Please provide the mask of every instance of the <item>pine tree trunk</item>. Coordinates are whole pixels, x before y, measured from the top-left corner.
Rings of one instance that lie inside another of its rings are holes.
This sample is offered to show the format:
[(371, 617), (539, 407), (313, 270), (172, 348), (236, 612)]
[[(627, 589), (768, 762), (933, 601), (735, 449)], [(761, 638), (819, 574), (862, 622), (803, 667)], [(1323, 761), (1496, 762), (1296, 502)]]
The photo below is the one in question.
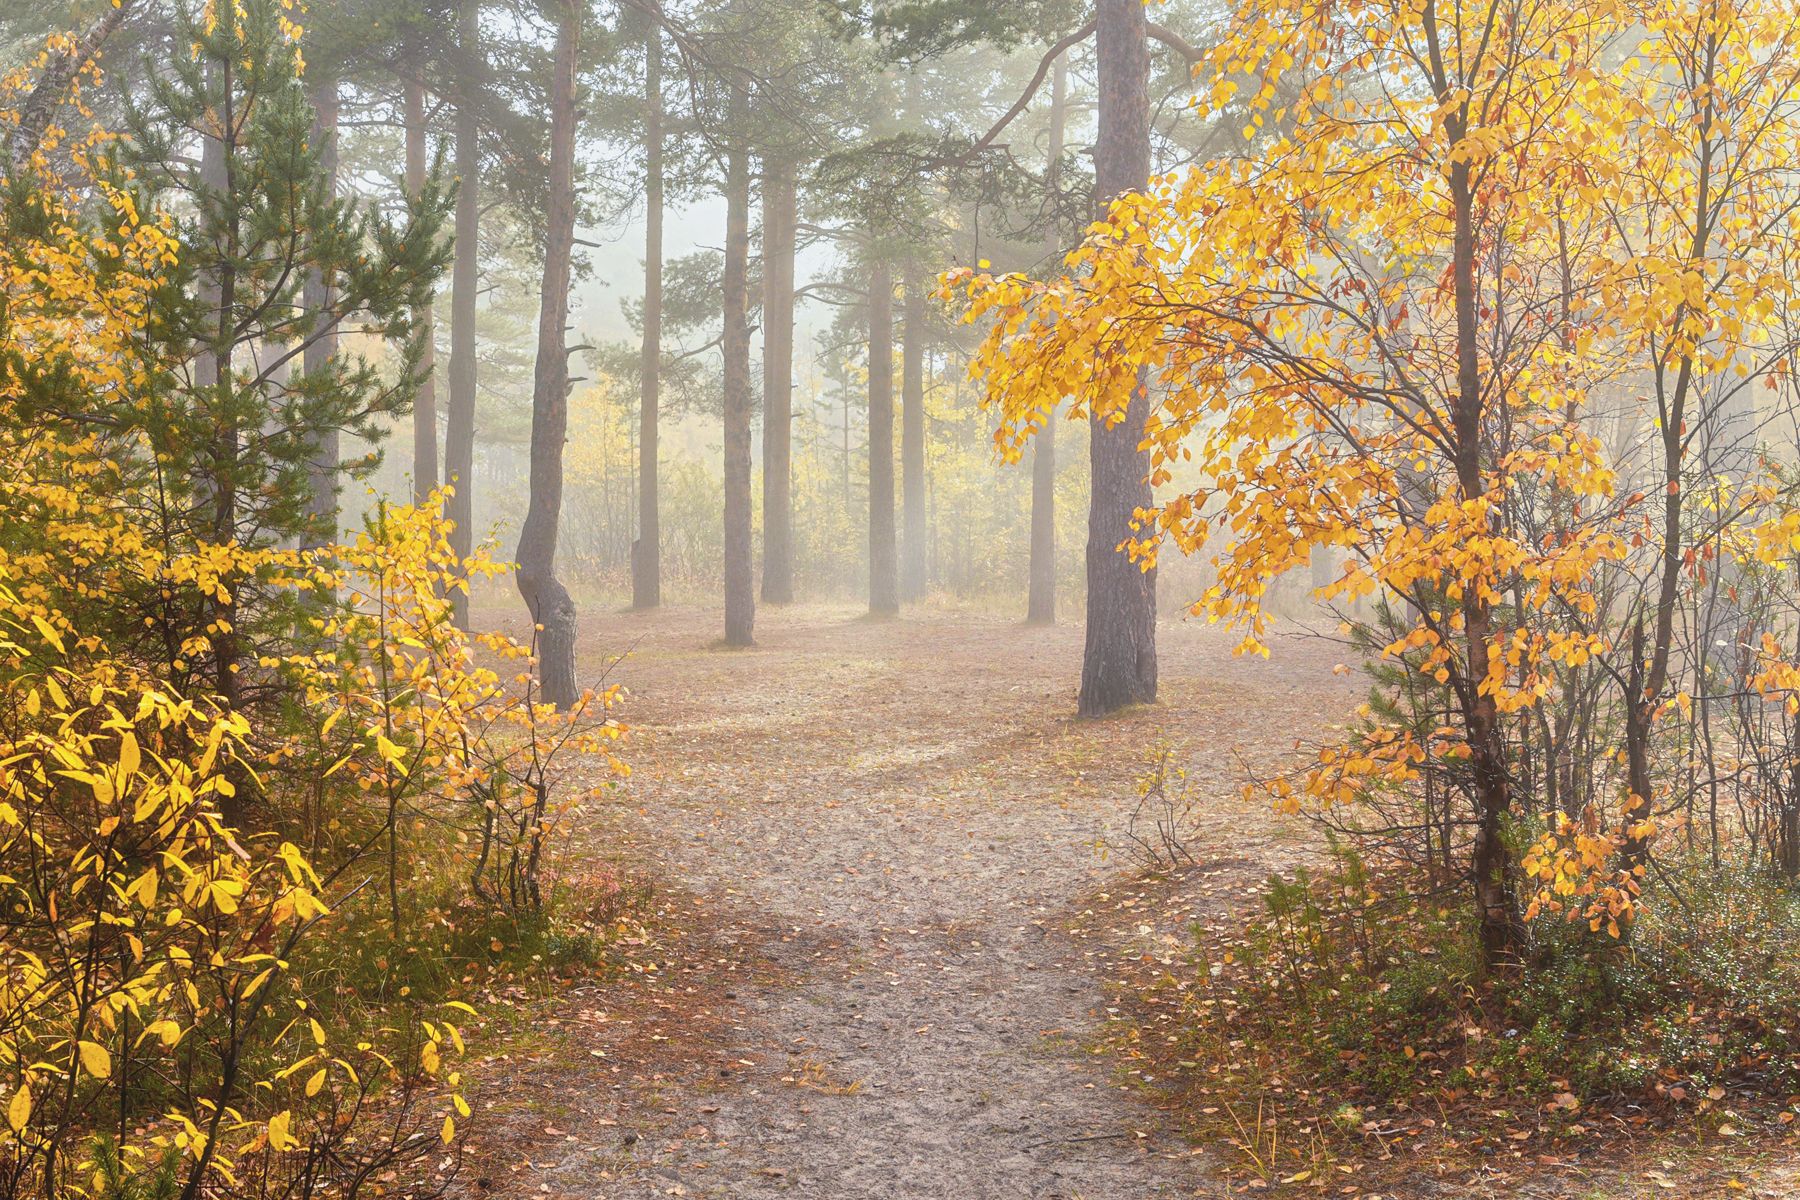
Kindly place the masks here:
[(793, 601), (792, 495), (791, 490), (796, 224), (795, 174), (791, 162), (778, 158), (765, 162), (763, 193), (763, 249), (764, 407), (763, 447), (764, 535), (762, 598), (765, 603), (784, 604)]
[[(1027, 621), (1051, 625), (1055, 620), (1056, 576), (1055, 499), (1057, 412), (1053, 410), (1047, 417), (1044, 429), (1033, 439)], [(1065, 59), (1059, 58), (1054, 65), (1047, 158), (1046, 180), (1053, 202), (1057, 200), (1061, 175), (1060, 162), (1064, 149), (1066, 118), (1067, 72)], [(1062, 249), (1061, 227), (1054, 219), (1045, 243), (1052, 270), (1056, 269), (1055, 257)]]
[(869, 368), (869, 605), (872, 615), (893, 615), (899, 611), (899, 599), (895, 512), (892, 276), (887, 262), (878, 259), (871, 267), (868, 304)]
[(638, 535), (632, 553), (633, 607), (644, 610), (660, 605), (659, 423), (662, 311), (664, 156), (662, 121), (662, 30), (654, 11), (646, 41), (645, 97), (646, 209), (645, 276), (641, 364)]
[(517, 584), (538, 630), (536, 639), (543, 699), (566, 711), (579, 697), (575, 666), (576, 612), (572, 598), (554, 573), (563, 485), (563, 457), (567, 431), (568, 357), (566, 338), (575, 218), (574, 160), (577, 117), (575, 105), (577, 43), (581, 16), (575, 0), (565, 0), (558, 24), (550, 94), (551, 124), (545, 253), (533, 395), (528, 508), (517, 549)]
[[(340, 453), (340, 430), (333, 428), (313, 430), (309, 466), (308, 542), (315, 545), (336, 542), (338, 534), (338, 497)], [(329, 369), (338, 352), (336, 325), (329, 312), (333, 302), (332, 282), (316, 270), (309, 273), (303, 288), (303, 302), (309, 313), (324, 314), (325, 327), (308, 342), (303, 355), (304, 370), (310, 375)], [(311, 94), (315, 113), (312, 137), (321, 148), (321, 168), (328, 188), (335, 190), (338, 170), (337, 131), (339, 112), (338, 81), (322, 76), (316, 80)]]
[[(1100, 716), (1134, 703), (1148, 703), (1156, 698), (1155, 572), (1142, 570), (1119, 546), (1133, 537), (1134, 511), (1151, 503), (1148, 454), (1139, 449), (1148, 412), (1147, 379), (1141, 372), (1120, 422), (1098, 417), (1090, 421), (1091, 496), (1087, 545), (1087, 625), (1079, 710), (1083, 716)], [(1099, 137), (1095, 148), (1096, 201), (1102, 205), (1122, 193), (1146, 187), (1149, 175), (1148, 66), (1147, 30), (1142, 0), (1098, 0)]]
[(924, 358), (927, 307), (923, 274), (916, 264), (908, 263), (903, 284), (901, 478), (902, 513), (901, 598), (912, 603), (923, 597), (927, 584), (927, 540), (925, 467)]
[[(478, 115), (470, 95), (465, 90), (456, 115), (454, 155), (458, 187), (454, 219), (454, 254), (448, 398), (444, 452), (444, 480), (455, 489), (447, 504), (451, 548), (459, 558), (467, 557), (473, 547), (473, 457), (478, 364), (476, 329), (480, 219)], [(469, 61), (479, 61), (479, 0), (461, 0), (461, 46)], [(469, 629), (468, 597), (459, 590), (452, 592), (455, 621), (459, 628)], [(465, 79), (464, 88), (473, 90), (477, 83)]]
[[(201, 184), (206, 191), (226, 201), (226, 226), (221, 252), (228, 260), (217, 269), (202, 271), (197, 290), (203, 309), (212, 313), (213, 344), (200, 352), (195, 369), (196, 388), (214, 393), (213, 403), (222, 416), (231, 412), (236, 279), (228, 259), (237, 253), (239, 238), (237, 209), (229, 204), (235, 182), (232, 176), (233, 82), (231, 63), (208, 64), (209, 77), (218, 100), (216, 106), (217, 134), (202, 137)], [(234, 423), (221, 421), (214, 448), (212, 476), (208, 483), (212, 505), (210, 537), (215, 544), (227, 545), (237, 537), (237, 475), (241, 433)], [(239, 673), (242, 652), (237, 640), (234, 593), (228, 591), (209, 600), (218, 632), (211, 638), (215, 688), (226, 709), (238, 710), (242, 700)], [(233, 770), (234, 795), (220, 799), (220, 813), (228, 826), (243, 827), (249, 793), (241, 774)]]
[[(421, 379), (413, 410), (414, 484), (415, 499), (423, 502), (438, 485), (438, 439), (435, 382), (435, 323), (433, 309), (428, 305), (420, 317), (426, 335), (424, 355), (420, 365)], [(405, 148), (407, 189), (414, 196), (418, 196), (425, 187), (428, 155), (424, 87), (418, 80), (408, 79), (405, 85)]]
[[(725, 645), (752, 645), (755, 610), (751, 482), (751, 421), (752, 393), (749, 362), (748, 289), (750, 174), (748, 148), (739, 140), (728, 150), (725, 187), (727, 208), (724, 272), (723, 368), (724, 575)], [(745, 99), (741, 88), (734, 88), (731, 109), (734, 129), (744, 120)]]

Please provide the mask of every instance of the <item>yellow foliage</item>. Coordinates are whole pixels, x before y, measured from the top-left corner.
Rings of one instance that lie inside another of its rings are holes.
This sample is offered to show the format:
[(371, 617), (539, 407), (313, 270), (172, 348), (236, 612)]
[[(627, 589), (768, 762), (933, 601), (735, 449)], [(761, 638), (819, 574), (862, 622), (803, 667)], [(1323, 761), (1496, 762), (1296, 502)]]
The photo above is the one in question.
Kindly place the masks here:
[[(278, 1190), (290, 1171), (376, 1171), (420, 1163), (469, 1111), (451, 1063), (465, 1043), (455, 1024), (412, 1019), (351, 1038), (332, 1029), (331, 991), (299, 969), (303, 952), (357, 905), (365, 859), (384, 843), (398, 940), (400, 841), (416, 815), (446, 815), (486, 835), (472, 885), (491, 899), (534, 905), (559, 758), (593, 749), (606, 775), (622, 772), (609, 691), (562, 715), (537, 702), (530, 649), (497, 635), (470, 639), (451, 624), (449, 597), (498, 565), (451, 554), (440, 494), (422, 506), (391, 509), (351, 542), (307, 551), (211, 544), (172, 547), (159, 533), (157, 489), (131, 468), (147, 454), (137, 436), (62, 420), (60, 405), (133, 402), (159, 367), (143, 357), (147, 303), (179, 249), (163, 215), (138, 213), (131, 191), (110, 181), (100, 134), (58, 156), (70, 173), (54, 176), (42, 152), (4, 204), (13, 238), (0, 257), (0, 576), (0, 1104), (0, 1191), (48, 1195), (119, 1194), (160, 1173), (220, 1196), (247, 1179)], [(241, 622), (250, 584), (260, 600), (311, 615), (299, 636), (243, 671), (258, 688), (290, 698), (292, 710), (233, 708), (193, 667)], [(284, 829), (297, 795), (342, 806), (315, 825), (374, 823), (383, 838), (349, 847)], [(188, 637), (162, 639), (159, 612), (216, 601), (218, 614)], [(376, 1094), (392, 1091), (389, 1132), (362, 1134)], [(256, 801), (269, 822), (233, 828), (223, 813)]]
[[(1151, 405), (1144, 442), (1159, 500), (1121, 551), (1150, 562), (1164, 545), (1192, 554), (1210, 545), (1218, 578), (1194, 612), (1244, 629), (1243, 651), (1264, 651), (1272, 582), (1326, 554), (1343, 565), (1317, 597), (1345, 605), (1382, 597), (1409, 623), (1385, 654), (1447, 694), (1452, 727), (1424, 742), (1403, 729), (1351, 740), (1276, 798), (1334, 804), (1407, 782), (1418, 761), (1471, 764), (1488, 810), (1509, 808), (1507, 722), (1555, 701), (1599, 663), (1648, 726), (1665, 698), (1674, 599), (1718, 551), (1769, 562), (1800, 547), (1790, 489), (1756, 480), (1713, 510), (1683, 495), (1686, 449), (1747, 375), (1785, 376), (1800, 187), (1789, 168), (1800, 145), (1800, 56), (1790, 4), (1773, 0), (1551, 2), (1508, 12), (1451, 2), (1278, 0), (1239, 7), (1199, 67), (1198, 116), (1246, 129), (1245, 153), (1200, 163), (1116, 200), (1052, 281), (959, 269), (942, 286), (986, 332), (972, 368), (1000, 415), (999, 448), (1012, 457), (1066, 398), (1080, 419), (1118, 422), (1145, 372)], [(1654, 448), (1643, 491), (1622, 485), (1613, 422)], [(1636, 854), (1648, 837), (1647, 797), (1621, 806), (1620, 847)], [(1643, 611), (1619, 597), (1646, 597), (1648, 635), (1635, 643), (1626, 625)]]

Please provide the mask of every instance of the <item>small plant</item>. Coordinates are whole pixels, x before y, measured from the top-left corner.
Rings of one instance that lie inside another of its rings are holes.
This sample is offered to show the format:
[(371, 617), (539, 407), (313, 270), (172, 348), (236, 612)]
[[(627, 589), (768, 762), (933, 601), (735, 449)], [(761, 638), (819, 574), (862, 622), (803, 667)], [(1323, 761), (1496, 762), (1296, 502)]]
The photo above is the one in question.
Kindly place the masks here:
[(1196, 861), (1188, 847), (1191, 839), (1197, 831), (1197, 797), (1184, 768), (1172, 763), (1172, 750), (1166, 745), (1158, 748), (1152, 757), (1152, 766), (1138, 781), (1138, 802), (1126, 826), (1126, 834), (1134, 860), (1145, 870), (1164, 872), (1195, 865)]

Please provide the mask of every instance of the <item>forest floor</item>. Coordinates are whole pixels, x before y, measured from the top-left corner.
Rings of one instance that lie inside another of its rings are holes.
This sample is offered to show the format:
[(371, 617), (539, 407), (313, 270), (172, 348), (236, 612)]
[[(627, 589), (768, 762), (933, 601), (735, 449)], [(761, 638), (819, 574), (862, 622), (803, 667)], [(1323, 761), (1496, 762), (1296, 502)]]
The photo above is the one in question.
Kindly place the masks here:
[[(1240, 796), (1248, 772), (1275, 767), (1350, 713), (1362, 693), (1360, 673), (1334, 673), (1343, 651), (1324, 637), (1282, 636), (1269, 660), (1233, 657), (1231, 635), (1192, 621), (1162, 626), (1160, 704), (1099, 722), (1073, 720), (1080, 626), (1032, 628), (982, 615), (934, 612), (874, 623), (843, 607), (759, 611), (755, 649), (718, 650), (713, 611), (604, 612), (586, 619), (583, 666), (625, 685), (630, 782), (582, 814), (563, 872), (633, 871), (650, 889), (654, 931), (618, 972), (554, 989), (524, 984), (489, 997), (519, 1014), (508, 1048), (476, 1066), (478, 1104), (488, 1118), (464, 1174), (474, 1193), (614, 1200), (649, 1196), (1099, 1200), (1234, 1195), (1257, 1185), (1230, 1146), (1197, 1144), (1103, 1045), (1122, 960), (1180, 962), (1187, 924), (1226, 925), (1271, 873), (1317, 855), (1312, 831)], [(1187, 769), (1205, 802), (1193, 869), (1161, 886), (1139, 888), (1123, 843), (1142, 775), (1159, 744)], [(1604, 1173), (1424, 1163), (1398, 1194), (1412, 1196), (1622, 1196), (1664, 1194), (1656, 1162)], [(1391, 1170), (1378, 1191), (1351, 1174), (1331, 1181), (1329, 1195), (1395, 1195)]]

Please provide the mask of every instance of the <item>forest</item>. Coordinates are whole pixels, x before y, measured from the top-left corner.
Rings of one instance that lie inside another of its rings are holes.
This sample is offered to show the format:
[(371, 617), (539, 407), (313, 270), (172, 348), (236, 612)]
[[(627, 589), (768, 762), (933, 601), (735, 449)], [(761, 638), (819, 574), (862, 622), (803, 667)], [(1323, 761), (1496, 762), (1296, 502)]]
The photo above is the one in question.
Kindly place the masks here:
[(459, 1200), (466, 1197), (992, 1198), (1800, 1196), (1800, 8), (1765, 0), (0, 0), (0, 1200)]

